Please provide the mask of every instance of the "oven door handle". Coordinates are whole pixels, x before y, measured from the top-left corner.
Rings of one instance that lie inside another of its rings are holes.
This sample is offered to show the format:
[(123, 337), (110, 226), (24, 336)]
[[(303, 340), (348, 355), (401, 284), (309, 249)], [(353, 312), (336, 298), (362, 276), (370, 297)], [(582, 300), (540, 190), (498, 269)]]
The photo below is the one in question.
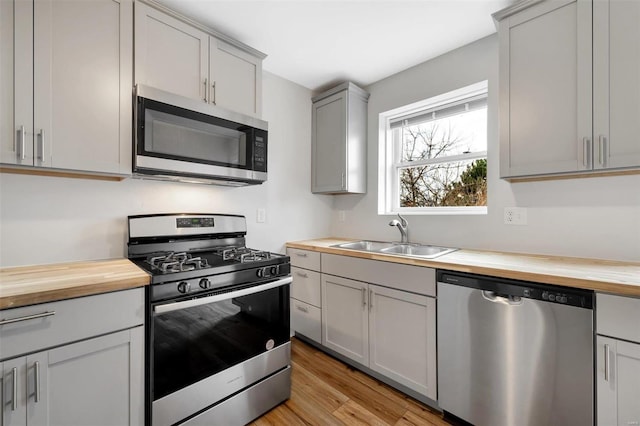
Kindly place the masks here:
[(159, 315), (178, 310), (221, 301), (252, 294), (290, 284), (292, 280), (291, 276), (285, 278), (259, 285), (246, 288), (236, 291), (198, 298), (177, 302), (155, 306), (153, 310), (154, 315)]

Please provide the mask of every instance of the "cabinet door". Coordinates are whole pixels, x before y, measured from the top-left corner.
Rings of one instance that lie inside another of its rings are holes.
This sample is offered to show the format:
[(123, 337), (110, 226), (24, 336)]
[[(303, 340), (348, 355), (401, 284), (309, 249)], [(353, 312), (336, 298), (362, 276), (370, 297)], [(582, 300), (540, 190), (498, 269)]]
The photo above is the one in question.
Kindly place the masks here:
[(322, 345), (366, 366), (369, 360), (367, 293), (367, 283), (322, 274)]
[(208, 75), (209, 35), (177, 19), (146, 5), (136, 2), (135, 7), (135, 82), (187, 97), (207, 101)]
[(370, 368), (432, 399), (437, 401), (436, 382), (436, 304), (433, 298), (373, 285), (369, 285), (369, 313)]
[(115, 426), (143, 424), (143, 326), (111, 334), (28, 356), (26, 365), (33, 366), (39, 362), (39, 378), (32, 381), (40, 387), (39, 403), (28, 403), (28, 415), (31, 425), (111, 425)]
[(500, 22), (499, 34), (500, 52), (500, 177), (509, 177), (578, 171), (591, 168), (592, 103), (591, 0), (562, 0), (538, 4)]
[(27, 417), (26, 405), (27, 401), (26, 378), (26, 360), (23, 356), (0, 363), (1, 382), (0, 391), (0, 402), (1, 400), (0, 412), (1, 416), (0, 421), (3, 426), (25, 426)]
[(132, 0), (68, 0), (64, 1), (42, 0), (35, 2), (34, 19), (34, 148), (36, 165), (66, 169), (125, 174), (130, 172), (131, 143), (132, 33)]
[(0, 163), (28, 165), (33, 165), (33, 1), (1, 0), (0, 5)]
[(346, 181), (347, 177), (345, 171), (346, 167), (347, 137), (347, 107), (348, 91), (342, 91), (319, 101), (313, 104), (312, 111), (312, 192), (342, 192), (346, 190)]
[(261, 113), (262, 73), (262, 61), (255, 57), (211, 36), (210, 39), (210, 60), (209, 64), (210, 74), (210, 102), (216, 105), (245, 114), (260, 117)]
[(640, 424), (640, 365), (640, 344), (634, 343), (598, 336), (597, 341), (597, 401), (598, 425), (615, 426), (613, 425), (623, 426)]
[(599, 0), (594, 2), (594, 144), (594, 169), (640, 166), (640, 90), (640, 1)]

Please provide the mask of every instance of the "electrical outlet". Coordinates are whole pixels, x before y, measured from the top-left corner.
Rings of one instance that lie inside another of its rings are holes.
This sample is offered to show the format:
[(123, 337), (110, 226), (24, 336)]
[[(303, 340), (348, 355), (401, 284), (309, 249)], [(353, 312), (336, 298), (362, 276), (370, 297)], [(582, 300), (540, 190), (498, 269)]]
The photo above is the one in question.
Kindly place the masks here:
[(504, 207), (504, 223), (510, 225), (527, 225), (527, 208), (509, 207)]
[(264, 208), (258, 208), (256, 214), (256, 222), (259, 223), (265, 223), (266, 221), (266, 209)]

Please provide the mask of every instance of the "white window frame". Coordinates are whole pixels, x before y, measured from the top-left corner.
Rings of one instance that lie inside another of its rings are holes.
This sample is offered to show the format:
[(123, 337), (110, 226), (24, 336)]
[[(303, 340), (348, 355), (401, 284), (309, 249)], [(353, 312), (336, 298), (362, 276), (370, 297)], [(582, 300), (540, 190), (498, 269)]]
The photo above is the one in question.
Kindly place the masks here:
[(393, 132), (400, 132), (399, 128), (391, 129), (391, 122), (396, 121), (400, 117), (405, 117), (412, 114), (417, 114), (421, 111), (434, 108), (469, 98), (488, 94), (488, 81), (477, 83), (414, 103), (387, 111), (379, 114), (378, 197), (378, 215), (386, 215), (400, 213), (407, 215), (419, 214), (424, 215), (456, 215), (460, 214), (469, 215), (487, 214), (487, 206), (423, 207), (400, 207), (400, 183), (398, 177), (400, 168), (413, 167), (462, 160), (472, 160), (487, 158), (487, 151), (474, 152), (466, 154), (401, 163), (395, 163), (393, 159), (398, 158), (399, 145), (394, 143)]

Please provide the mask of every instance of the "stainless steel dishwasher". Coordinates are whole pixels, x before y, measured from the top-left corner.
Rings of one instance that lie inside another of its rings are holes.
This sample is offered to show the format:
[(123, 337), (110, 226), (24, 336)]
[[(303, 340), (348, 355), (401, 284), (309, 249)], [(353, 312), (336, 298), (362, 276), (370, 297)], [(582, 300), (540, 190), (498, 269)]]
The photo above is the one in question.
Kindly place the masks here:
[(437, 271), (437, 282), (438, 401), (446, 416), (454, 420), (461, 419), (477, 426), (490, 426), (594, 425), (594, 375), (593, 292), (569, 288), (445, 271)]

